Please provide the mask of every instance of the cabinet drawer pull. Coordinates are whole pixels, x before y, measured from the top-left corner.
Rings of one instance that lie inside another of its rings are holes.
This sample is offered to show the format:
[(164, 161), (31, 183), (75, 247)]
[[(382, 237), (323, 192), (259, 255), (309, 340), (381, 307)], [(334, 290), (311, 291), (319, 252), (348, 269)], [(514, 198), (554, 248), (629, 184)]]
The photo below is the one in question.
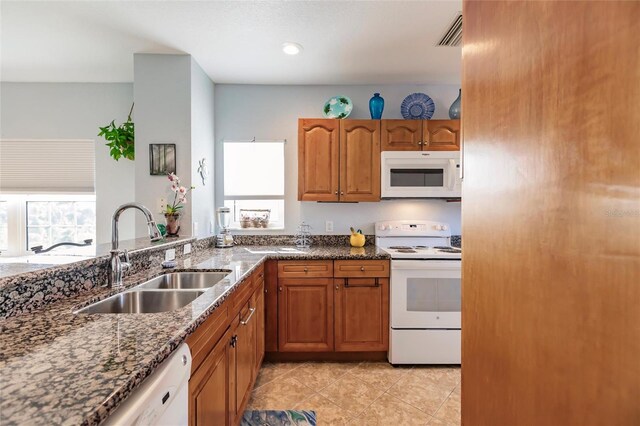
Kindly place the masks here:
[(281, 292), (283, 291), (283, 287), (281, 285), (279, 288), (280, 293)]
[(337, 290), (339, 290), (339, 285), (336, 285), (335, 288)]
[(241, 320), (240, 323), (242, 325), (247, 325), (249, 321), (255, 312), (257, 310), (254, 308), (250, 308), (250, 313), (246, 320)]
[(365, 267), (363, 266), (361, 266), (360, 270), (364, 272), (365, 271)]
[(305, 274), (306, 273), (308, 272), (308, 268), (306, 266), (304, 269)]
[[(380, 287), (379, 278), (374, 278), (374, 284), (372, 285), (362, 285), (352, 286), (355, 287)], [(343, 280), (345, 281), (344, 286), (346, 288), (350, 287), (349, 286), (349, 280), (350, 279), (346, 278)]]
[(235, 348), (237, 344), (237, 335), (233, 335), (230, 342), (230, 346)]

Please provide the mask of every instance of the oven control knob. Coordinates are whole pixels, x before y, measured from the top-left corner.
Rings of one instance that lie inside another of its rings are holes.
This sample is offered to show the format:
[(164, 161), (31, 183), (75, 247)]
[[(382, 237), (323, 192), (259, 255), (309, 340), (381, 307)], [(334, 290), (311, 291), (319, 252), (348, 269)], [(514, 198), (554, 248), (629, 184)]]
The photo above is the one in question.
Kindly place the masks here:
[(383, 231), (387, 229), (387, 226), (383, 224), (380, 224), (378, 227), (379, 230)]

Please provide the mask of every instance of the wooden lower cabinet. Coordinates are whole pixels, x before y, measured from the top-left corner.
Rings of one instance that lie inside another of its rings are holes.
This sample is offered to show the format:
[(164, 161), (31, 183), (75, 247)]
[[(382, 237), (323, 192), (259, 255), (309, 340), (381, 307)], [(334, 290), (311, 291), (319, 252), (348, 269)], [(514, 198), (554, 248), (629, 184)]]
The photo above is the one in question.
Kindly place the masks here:
[(320, 352), (333, 351), (334, 346), (333, 325), (333, 280), (329, 278), (281, 278), (278, 283), (279, 287), (278, 304), (278, 337), (279, 341), (278, 350), (284, 352)]
[(189, 382), (189, 426), (203, 426), (207, 425), (218, 426), (230, 424), (229, 408), (229, 364), (230, 330), (227, 331), (205, 358), (199, 367), (192, 375)]
[(357, 351), (384, 351), (388, 349), (389, 329), (389, 278), (338, 278), (334, 280), (335, 296), (335, 350), (340, 352)]

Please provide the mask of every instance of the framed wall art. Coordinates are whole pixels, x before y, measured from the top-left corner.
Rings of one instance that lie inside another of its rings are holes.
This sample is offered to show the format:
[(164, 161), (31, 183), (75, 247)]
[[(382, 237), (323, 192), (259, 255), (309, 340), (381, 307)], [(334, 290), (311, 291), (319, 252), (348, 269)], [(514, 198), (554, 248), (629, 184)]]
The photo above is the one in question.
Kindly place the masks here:
[(149, 147), (150, 175), (167, 175), (171, 173), (176, 173), (176, 144), (150, 144)]

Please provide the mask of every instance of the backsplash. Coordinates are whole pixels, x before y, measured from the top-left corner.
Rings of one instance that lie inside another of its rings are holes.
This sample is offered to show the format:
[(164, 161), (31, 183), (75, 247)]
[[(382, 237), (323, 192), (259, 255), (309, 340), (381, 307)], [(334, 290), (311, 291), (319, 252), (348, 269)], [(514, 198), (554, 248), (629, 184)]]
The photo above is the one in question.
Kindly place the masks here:
[[(55, 266), (6, 277), (0, 279), (0, 319), (37, 310), (56, 301), (86, 292), (106, 284), (108, 276), (109, 256), (103, 256), (59, 266)], [(164, 251), (172, 248), (176, 250), (176, 258), (182, 258), (185, 244), (194, 242), (194, 240), (180, 240), (174, 244), (170, 242), (160, 247), (154, 247), (134, 252), (130, 254), (131, 267), (124, 272), (128, 276), (153, 267), (158, 267), (164, 259)], [(192, 251), (197, 250), (192, 246)]]
[[(296, 235), (244, 235), (233, 235), (235, 245), (268, 245), (277, 246), (281, 245), (286, 246), (296, 246)], [(337, 246), (350, 245), (349, 239), (350, 235), (312, 235), (309, 237), (312, 246)], [(372, 245), (376, 243), (373, 235), (365, 235), (366, 245)]]

